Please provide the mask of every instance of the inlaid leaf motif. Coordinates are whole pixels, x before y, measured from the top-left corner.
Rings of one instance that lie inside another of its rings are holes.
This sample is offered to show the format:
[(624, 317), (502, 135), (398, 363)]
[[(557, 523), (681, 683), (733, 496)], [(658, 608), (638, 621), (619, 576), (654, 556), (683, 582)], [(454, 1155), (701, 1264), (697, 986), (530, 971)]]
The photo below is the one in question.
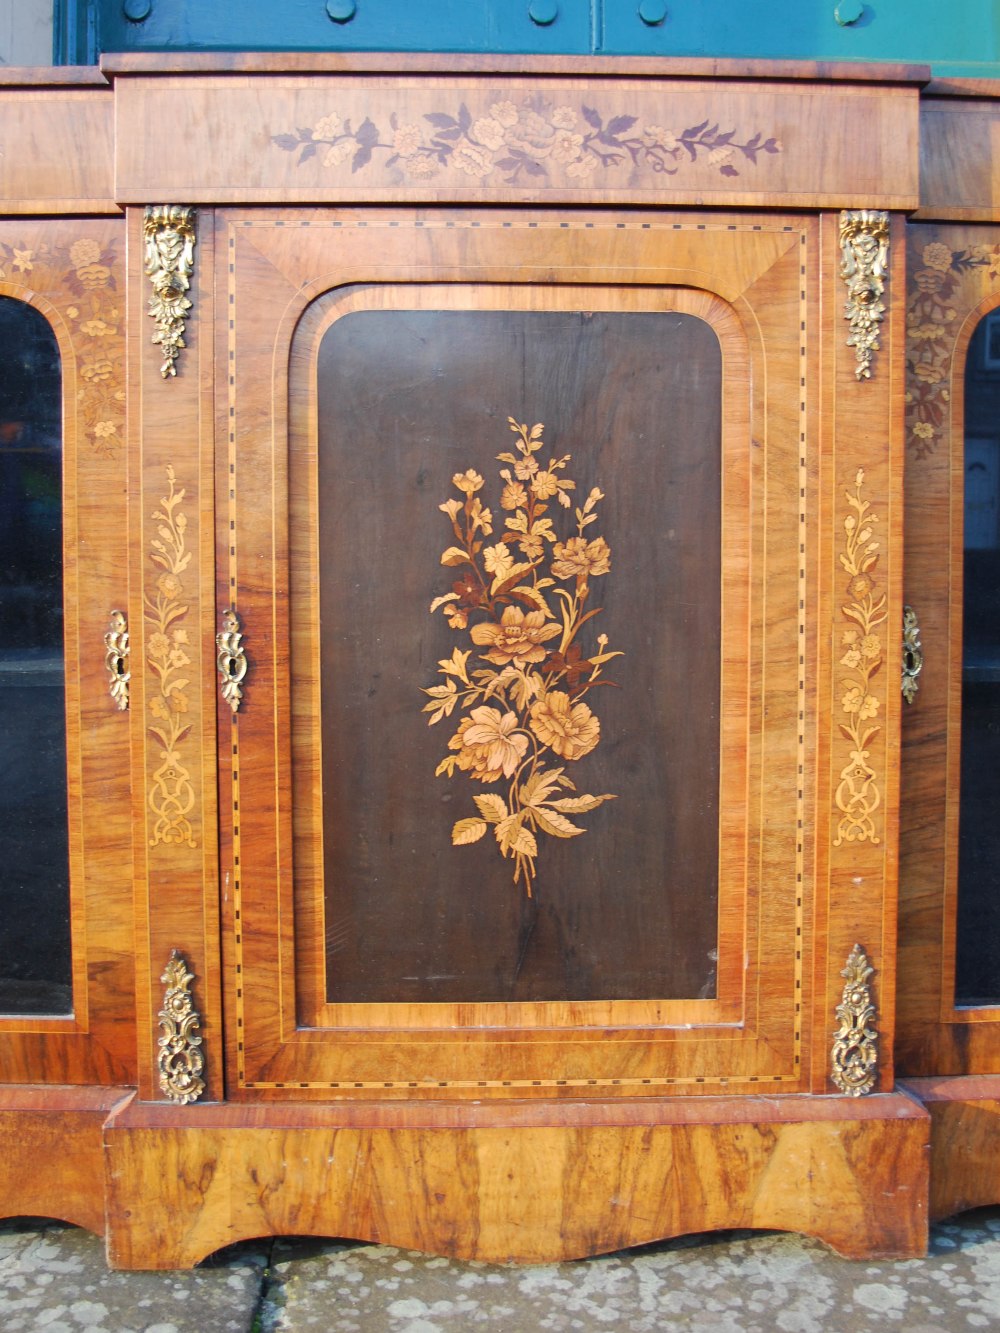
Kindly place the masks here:
[(464, 845), (478, 841), (486, 833), (488, 825), (482, 819), (468, 818), (455, 822), (452, 833), (452, 840), (454, 845)]

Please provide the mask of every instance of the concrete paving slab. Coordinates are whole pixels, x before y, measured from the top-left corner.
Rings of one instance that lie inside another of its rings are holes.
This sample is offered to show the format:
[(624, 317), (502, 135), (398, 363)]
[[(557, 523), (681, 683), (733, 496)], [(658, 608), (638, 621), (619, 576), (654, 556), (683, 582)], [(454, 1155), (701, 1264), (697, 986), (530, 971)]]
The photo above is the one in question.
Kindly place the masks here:
[(233, 1247), (194, 1271), (174, 1273), (111, 1273), (106, 1266), (103, 1240), (86, 1231), (56, 1223), (19, 1219), (0, 1223), (0, 1329), (5, 1333), (250, 1333), (257, 1314), (270, 1243)]
[(450, 1261), (383, 1247), (277, 1241), (260, 1326), (263, 1333), (529, 1333), (572, 1333), (595, 1330), (659, 1333), (663, 1330), (705, 1333), (837, 1333), (953, 1333), (1000, 1328), (1000, 1210), (994, 1209), (934, 1228), (931, 1254), (926, 1260), (871, 1263), (844, 1261), (817, 1241), (790, 1235), (744, 1232), (692, 1237), (586, 1261), (521, 1269)]
[(933, 1228), (930, 1256), (922, 1260), (872, 1263), (844, 1261), (815, 1240), (784, 1234), (743, 1232), (695, 1236), (580, 1262), (524, 1268), (455, 1262), (387, 1247), (332, 1240), (294, 1239), (255, 1242), (223, 1251), (191, 1273), (110, 1273), (105, 1266), (103, 1242), (92, 1234), (60, 1224), (27, 1220), (0, 1223), (0, 1330), (5, 1333), (317, 1333), (673, 1333), (972, 1333), (1000, 1328), (1000, 1207), (972, 1213)]

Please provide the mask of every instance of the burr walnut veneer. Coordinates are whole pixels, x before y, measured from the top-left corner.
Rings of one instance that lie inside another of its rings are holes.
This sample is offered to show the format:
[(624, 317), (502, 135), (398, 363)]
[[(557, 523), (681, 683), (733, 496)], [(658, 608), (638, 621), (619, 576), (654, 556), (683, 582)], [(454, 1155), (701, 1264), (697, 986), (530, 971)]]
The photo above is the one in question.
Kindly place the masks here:
[[(897, 955), (907, 256), (930, 205), (918, 179), (921, 69), (564, 59), (260, 55), (108, 58), (101, 75), (18, 74), (1, 91), (0, 296), (30, 304), (52, 324), (61, 357), (72, 1013), (0, 1018), (0, 1202), (7, 1213), (54, 1214), (104, 1232), (118, 1267), (186, 1266), (235, 1239), (279, 1233), (346, 1235), (485, 1260), (552, 1261), (699, 1230), (748, 1225), (814, 1233), (848, 1256), (920, 1255), (926, 1243), (929, 1147), (941, 1089), (925, 1105), (895, 1085), (896, 991), (904, 995), (908, 1073), (996, 1073), (996, 1065), (941, 1068), (916, 995), (938, 947), (930, 928), (905, 979)], [(933, 458), (936, 513), (951, 504), (945, 450)], [(905, 781), (933, 786), (940, 756)]]

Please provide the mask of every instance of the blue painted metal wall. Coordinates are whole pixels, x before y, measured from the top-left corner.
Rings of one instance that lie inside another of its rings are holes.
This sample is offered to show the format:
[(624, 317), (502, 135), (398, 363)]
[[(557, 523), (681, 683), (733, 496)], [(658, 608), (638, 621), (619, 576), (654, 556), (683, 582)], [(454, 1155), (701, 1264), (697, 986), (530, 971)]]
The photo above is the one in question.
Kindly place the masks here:
[(382, 50), (472, 52), (578, 53), (901, 61), (931, 64), (938, 75), (1000, 77), (1000, 0), (468, 0), (56, 0), (56, 56), (58, 63), (88, 63), (101, 51), (224, 50)]

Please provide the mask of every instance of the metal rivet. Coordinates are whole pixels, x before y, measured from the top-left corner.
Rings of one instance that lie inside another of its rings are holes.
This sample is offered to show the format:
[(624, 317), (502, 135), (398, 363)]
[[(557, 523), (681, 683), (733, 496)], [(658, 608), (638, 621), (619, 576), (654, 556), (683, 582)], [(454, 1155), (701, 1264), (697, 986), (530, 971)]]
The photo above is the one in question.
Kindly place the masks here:
[(558, 7), (557, 0), (531, 0), (528, 7), (528, 15), (536, 25), (546, 26), (554, 22), (558, 15)]
[(326, 11), (329, 18), (333, 21), (339, 23), (345, 23), (354, 18), (357, 8), (355, 0), (327, 0)]
[(864, 12), (865, 7), (861, 0), (840, 0), (834, 11), (834, 17), (839, 26), (849, 26), (857, 22)]
[(667, 16), (667, 7), (663, 0), (641, 0), (638, 11), (640, 19), (649, 26), (656, 26), (663, 23)]
[(138, 23), (144, 21), (149, 15), (152, 9), (152, 0), (124, 0), (122, 7), (123, 14), (129, 21)]

